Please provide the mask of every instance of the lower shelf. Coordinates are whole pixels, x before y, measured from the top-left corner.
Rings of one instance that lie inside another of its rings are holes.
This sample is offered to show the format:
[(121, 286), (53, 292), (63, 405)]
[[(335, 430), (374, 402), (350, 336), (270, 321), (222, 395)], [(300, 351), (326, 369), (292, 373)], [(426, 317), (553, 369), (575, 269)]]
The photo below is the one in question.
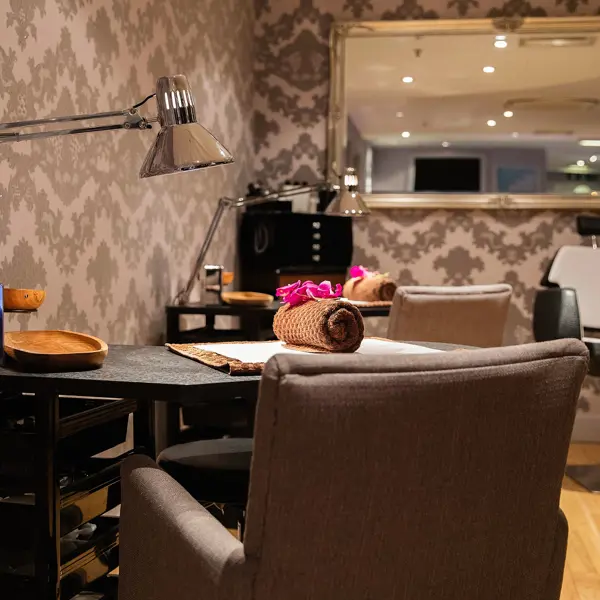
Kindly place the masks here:
[[(67, 600), (78, 594), (89, 585), (101, 579), (118, 567), (119, 536), (117, 519), (102, 518), (97, 520), (98, 530), (91, 540), (75, 548), (65, 548), (63, 555), (61, 567), (61, 600)], [(11, 572), (0, 573), (0, 588), (3, 600), (39, 600), (39, 584), (35, 580), (34, 565), (30, 562), (12, 566)]]

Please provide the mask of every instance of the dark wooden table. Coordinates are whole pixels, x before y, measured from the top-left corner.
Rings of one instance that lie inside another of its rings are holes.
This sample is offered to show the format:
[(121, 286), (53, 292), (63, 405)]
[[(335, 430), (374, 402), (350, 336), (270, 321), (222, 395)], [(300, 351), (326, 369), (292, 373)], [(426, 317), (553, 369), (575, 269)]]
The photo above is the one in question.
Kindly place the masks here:
[[(35, 422), (33, 433), (20, 435), (29, 443), (34, 467), (35, 506), (32, 513), (37, 533), (34, 558), (35, 576), (0, 575), (0, 596), (10, 598), (45, 600), (56, 600), (68, 569), (61, 562), (61, 512), (64, 517), (65, 498), (59, 484), (58, 446), (68, 435), (88, 429), (84, 435), (94, 436), (94, 427), (134, 410), (134, 444), (153, 456), (155, 452), (154, 425), (154, 401), (168, 404), (177, 410), (168, 412), (172, 421), (166, 425), (178, 428), (179, 406), (209, 401), (216, 402), (234, 397), (243, 397), (255, 402), (260, 379), (256, 376), (234, 377), (175, 354), (162, 347), (110, 346), (103, 368), (89, 371), (57, 373), (28, 373), (9, 367), (0, 367), (0, 392), (5, 396), (12, 394), (33, 394), (33, 397), (19, 396), (33, 402)], [(59, 395), (61, 403), (67, 403), (75, 397), (118, 399), (77, 419), (77, 424), (61, 416), (59, 409)], [(0, 435), (5, 450), (12, 443), (23, 443), (13, 432), (5, 432)], [(90, 560), (102, 560), (104, 550), (90, 554)], [(115, 539), (111, 546), (119, 545)], [(86, 569), (78, 568), (79, 574)]]
[[(18, 401), (33, 401), (35, 421), (34, 432), (25, 435), (34, 466), (35, 505), (31, 513), (36, 539), (34, 560), (35, 576), (0, 575), (0, 597), (23, 600), (57, 600), (68, 576), (70, 586), (73, 578), (98, 577), (99, 568), (105, 573), (115, 567), (114, 558), (109, 560), (106, 547), (89, 549), (89, 563), (61, 564), (61, 520), (65, 515), (65, 492), (59, 486), (59, 444), (75, 433), (94, 436), (94, 427), (134, 411), (134, 445), (151, 455), (155, 455), (155, 404), (173, 408), (168, 413), (168, 427), (179, 430), (179, 406), (191, 406), (200, 403), (225, 401), (238, 396), (254, 403), (258, 396), (260, 376), (232, 376), (175, 354), (160, 346), (110, 346), (103, 368), (90, 371), (57, 373), (28, 373), (9, 367), (0, 367), (0, 404), (11, 394), (20, 394)], [(76, 418), (60, 418), (59, 397), (62, 404), (84, 397), (115, 399), (110, 405), (94, 409)], [(0, 431), (0, 449), (19, 453), (19, 445), (10, 450), (11, 442), (22, 444), (14, 433)], [(110, 483), (113, 492), (119, 493), (118, 471)], [(421, 344), (444, 350), (455, 348), (447, 344)], [(103, 491), (92, 476), (93, 492), (101, 495)], [(118, 531), (110, 548), (118, 547)], [(78, 493), (79, 502), (85, 502), (85, 494)], [(112, 504), (117, 505), (120, 499), (118, 495)], [(0, 497), (4, 490), (0, 479)], [(76, 502), (67, 508), (79, 508)]]
[[(275, 314), (282, 304), (277, 301), (265, 307), (238, 305), (196, 303), (181, 306), (175, 305), (166, 306), (166, 342), (171, 343), (203, 342), (216, 341), (259, 341), (267, 339), (272, 335), (272, 322)], [(200, 315), (205, 317), (206, 322), (204, 327), (197, 329), (182, 331), (180, 325), (180, 319), (181, 315)], [(390, 306), (357, 306), (364, 318), (389, 316)], [(217, 316), (239, 317), (241, 325), (240, 329), (219, 330), (215, 328), (215, 321)]]

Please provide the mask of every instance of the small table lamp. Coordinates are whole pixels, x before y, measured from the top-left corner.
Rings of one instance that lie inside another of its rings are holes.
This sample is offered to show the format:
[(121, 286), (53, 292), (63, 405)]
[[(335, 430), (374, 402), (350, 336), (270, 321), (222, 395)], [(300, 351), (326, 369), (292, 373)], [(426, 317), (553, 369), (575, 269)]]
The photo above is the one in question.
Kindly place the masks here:
[(344, 180), (344, 190), (340, 191), (339, 185), (321, 182), (308, 186), (302, 186), (278, 192), (269, 192), (262, 196), (234, 199), (226, 197), (220, 198), (214, 215), (190, 276), (185, 286), (178, 293), (174, 300), (175, 304), (182, 305), (187, 304), (194, 286), (202, 271), (207, 254), (216, 232), (225, 212), (230, 208), (239, 209), (259, 205), (277, 199), (292, 197), (316, 190), (336, 191), (336, 195), (324, 212), (328, 215), (348, 217), (364, 217), (369, 215), (370, 211), (357, 190), (358, 186), (358, 179), (355, 169), (347, 168)]

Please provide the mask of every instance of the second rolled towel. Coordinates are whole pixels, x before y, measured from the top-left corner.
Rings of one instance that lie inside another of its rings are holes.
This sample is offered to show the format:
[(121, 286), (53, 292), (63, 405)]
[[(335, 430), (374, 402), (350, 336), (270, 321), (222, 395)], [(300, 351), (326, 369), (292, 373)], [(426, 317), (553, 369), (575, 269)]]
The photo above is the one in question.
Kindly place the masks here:
[(287, 303), (279, 309), (274, 318), (273, 329), (278, 339), (290, 345), (319, 351), (348, 353), (355, 352), (360, 346), (364, 337), (364, 323), (360, 311), (352, 304), (334, 299), (312, 300), (293, 306)]
[(392, 301), (397, 288), (396, 284), (392, 279), (385, 275), (374, 274), (366, 277), (356, 277), (345, 282), (343, 289), (343, 296), (350, 300), (369, 302), (390, 302)]

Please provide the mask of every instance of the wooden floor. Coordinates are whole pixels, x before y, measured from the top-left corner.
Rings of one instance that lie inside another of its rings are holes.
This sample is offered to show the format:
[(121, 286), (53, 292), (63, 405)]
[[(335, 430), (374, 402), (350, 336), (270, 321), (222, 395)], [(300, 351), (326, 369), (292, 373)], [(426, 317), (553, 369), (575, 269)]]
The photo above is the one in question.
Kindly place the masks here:
[[(600, 600), (600, 494), (591, 494), (568, 478), (564, 479), (561, 506), (569, 522), (569, 535), (567, 557), (561, 600)], [(600, 464), (600, 444), (573, 444), (570, 450), (568, 464)]]

